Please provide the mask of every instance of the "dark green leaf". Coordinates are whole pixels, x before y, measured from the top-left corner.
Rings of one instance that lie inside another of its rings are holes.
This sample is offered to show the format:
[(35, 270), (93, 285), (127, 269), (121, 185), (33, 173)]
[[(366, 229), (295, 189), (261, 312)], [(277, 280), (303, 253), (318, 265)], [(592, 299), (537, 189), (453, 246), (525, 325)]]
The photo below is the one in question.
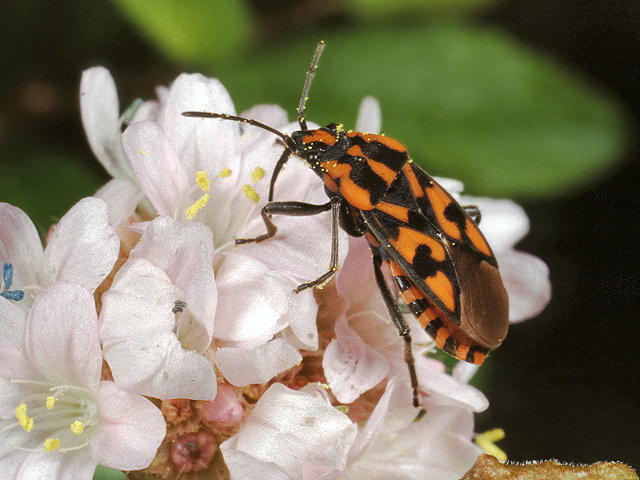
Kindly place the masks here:
[(0, 178), (1, 201), (7, 202), (20, 208), (28, 214), (42, 235), (73, 205), (83, 197), (93, 195), (97, 189), (105, 183), (107, 179), (96, 160), (90, 155), (85, 159), (56, 151), (49, 151), (22, 144), (16, 144), (8, 148), (3, 148), (0, 154), (0, 167), (3, 173)]
[(198, 64), (208, 64), (214, 61), (230, 57), (247, 41), (250, 31), (249, 14), (244, 2), (223, 0), (164, 0), (160, 1), (138, 0), (116, 0), (116, 2), (129, 19), (137, 25), (145, 36), (161, 51), (175, 61), (183, 65)]
[[(353, 126), (359, 102), (366, 94), (378, 97), (382, 107), (383, 131), (407, 145), (413, 159), (433, 175), (449, 176), (463, 180), (471, 193), (496, 195), (538, 197), (559, 194), (590, 181), (610, 167), (619, 156), (624, 140), (624, 125), (617, 107), (603, 95), (590, 88), (575, 75), (515, 42), (505, 34), (489, 28), (450, 23), (416, 27), (354, 30), (326, 35), (327, 45), (311, 90), (307, 110), (308, 118), (319, 123), (344, 122), (347, 127)], [(255, 103), (279, 102), (293, 114), (317, 37), (297, 41), (257, 56), (236, 69), (223, 71), (221, 76), (242, 108)]]

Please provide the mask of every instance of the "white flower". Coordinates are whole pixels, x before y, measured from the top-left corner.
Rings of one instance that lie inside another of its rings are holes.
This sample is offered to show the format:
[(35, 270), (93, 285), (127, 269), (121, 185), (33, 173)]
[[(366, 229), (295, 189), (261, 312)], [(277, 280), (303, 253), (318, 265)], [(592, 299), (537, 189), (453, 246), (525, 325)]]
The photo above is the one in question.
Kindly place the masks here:
[(117, 273), (109, 290), (103, 294), (100, 316), (100, 338), (104, 348), (104, 354), (116, 382), (121, 388), (162, 399), (185, 398), (212, 400), (216, 394), (217, 381), (213, 366), (203, 355), (211, 343), (217, 302), (217, 293), (212, 264), (213, 248), (210, 230), (201, 224), (179, 222), (167, 217), (158, 217), (148, 225), (145, 232), (125, 263)]
[(119, 240), (112, 228), (108, 225), (106, 204), (97, 198), (89, 197), (78, 202), (60, 220), (48, 238), (47, 247), (43, 249), (37, 230), (27, 215), (20, 209), (5, 203), (0, 203), (0, 265), (4, 269), (3, 290), (21, 292), (25, 295), (20, 299), (6, 295), (0, 295), (0, 334), (5, 338), (21, 339), (24, 334), (24, 323), (29, 309), (40, 292), (54, 282), (62, 280), (79, 284), (92, 292), (103, 282), (112, 269), (118, 256)]
[[(80, 89), (80, 106), (83, 124), (89, 144), (96, 157), (113, 178), (94, 195), (105, 200), (109, 203), (109, 217), (110, 225), (116, 229), (124, 223), (141, 200), (143, 195), (140, 186), (122, 146), (122, 139), (121, 128), (125, 119), (119, 114), (119, 103), (115, 84), (108, 70), (103, 67), (94, 67), (83, 71)], [(148, 202), (144, 205), (149, 209)]]
[(14, 343), (4, 338), (0, 339), (0, 430), (3, 440), (0, 444), (0, 468), (2, 478), (24, 478), (91, 479), (97, 464), (125, 470), (145, 468), (150, 463), (165, 433), (165, 423), (160, 411), (150, 402), (142, 397), (118, 390), (112, 381), (100, 381), (102, 357), (97, 335), (97, 318), (94, 299), (91, 293), (79, 285), (56, 281), (35, 300), (27, 321), (24, 343)]
[(410, 401), (410, 388), (402, 388), (398, 377), (393, 377), (388, 383), (384, 393), (366, 422), (359, 426), (310, 386), (300, 391), (291, 390), (276, 383), (261, 397), (253, 411), (249, 414), (239, 432), (220, 447), (232, 476), (249, 480), (266, 478), (311, 480), (388, 478), (401, 479), (427, 478), (437, 480), (453, 480), (458, 478), (472, 465), (481, 450), (472, 443), (473, 425), (472, 414), (464, 409), (427, 403), (427, 413), (421, 421), (415, 423)]
[[(310, 290), (292, 296), (291, 290), (302, 282), (317, 278), (328, 269), (331, 238), (328, 213), (306, 218), (289, 217), (275, 220), (279, 228), (276, 237), (260, 244), (235, 245), (235, 238), (251, 238), (266, 231), (259, 212), (268, 196), (270, 174), (284, 148), (277, 138), (265, 131), (231, 122), (186, 118), (181, 113), (190, 110), (235, 113), (235, 109), (226, 91), (219, 81), (198, 75), (180, 75), (169, 89), (158, 88), (159, 102), (145, 102), (136, 113), (122, 140), (136, 180), (159, 215), (173, 218), (180, 222), (201, 222), (212, 230), (214, 242), (213, 264), (215, 271), (218, 299), (213, 334), (216, 346), (216, 366), (235, 385), (261, 383), (298, 363), (300, 359), (299, 349), (316, 350), (318, 338), (315, 322), (317, 307)], [(299, 200), (315, 203), (327, 203), (327, 198), (316, 176), (303, 162), (293, 158), (279, 176), (275, 195), (286, 191), (286, 200)], [(296, 128), (295, 124), (287, 125), (286, 114), (280, 107), (259, 105), (244, 114), (286, 131)], [(96, 122), (84, 122), (89, 138), (98, 137), (100, 145), (118, 142), (115, 132), (117, 105), (111, 100), (107, 108), (111, 133), (89, 134), (99, 127)], [(105, 196), (109, 204), (109, 211), (118, 210), (117, 219), (133, 214), (133, 205), (128, 211), (110, 195)], [(92, 77), (110, 85), (104, 78), (105, 72), (101, 70), (84, 80), (85, 97), (98, 94), (98, 90), (87, 85)], [(340, 261), (345, 258), (347, 250), (346, 234), (341, 232)], [(129, 176), (125, 169), (120, 169), (118, 175)], [(85, 101), (89, 104), (102, 105), (101, 101)], [(91, 119), (93, 115), (83, 114), (83, 118)], [(94, 148), (101, 156), (104, 149)]]

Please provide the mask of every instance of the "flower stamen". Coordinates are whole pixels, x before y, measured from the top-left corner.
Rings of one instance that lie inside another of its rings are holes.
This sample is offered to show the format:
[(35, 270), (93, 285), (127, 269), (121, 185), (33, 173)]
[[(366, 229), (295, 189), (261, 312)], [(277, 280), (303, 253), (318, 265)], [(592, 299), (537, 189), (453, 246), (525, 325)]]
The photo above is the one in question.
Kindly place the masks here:
[(255, 203), (257, 203), (260, 199), (260, 197), (256, 192), (250, 185), (247, 184), (242, 187), (243, 192), (247, 198)]
[(196, 183), (205, 193), (196, 200), (191, 206), (186, 209), (186, 216), (189, 221), (196, 215), (196, 213), (200, 210), (206, 205), (210, 197), (208, 193), (210, 186), (210, 182), (208, 178), (207, 173), (203, 171), (197, 171), (196, 174)]
[(9, 300), (17, 301), (21, 300), (24, 296), (24, 290), (15, 290), (11, 291), (9, 290), (12, 284), (13, 278), (13, 267), (11, 263), (3, 263), (3, 276), (4, 290), (0, 292), (0, 296), (1, 296)]

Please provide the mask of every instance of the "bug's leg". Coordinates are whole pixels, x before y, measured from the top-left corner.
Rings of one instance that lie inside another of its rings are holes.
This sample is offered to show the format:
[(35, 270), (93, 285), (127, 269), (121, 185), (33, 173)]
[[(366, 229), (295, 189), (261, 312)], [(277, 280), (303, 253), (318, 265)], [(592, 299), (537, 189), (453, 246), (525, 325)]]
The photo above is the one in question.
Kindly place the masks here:
[(420, 400), (419, 393), (419, 388), (414, 359), (411, 348), (411, 343), (410, 330), (399, 309), (397, 304), (390, 291), (381, 270), (382, 259), (379, 253), (372, 250), (373, 252), (373, 259), (375, 278), (384, 301), (393, 323), (399, 335), (403, 337), (405, 344), (404, 354), (406, 363), (409, 371), (411, 385), (413, 392), (413, 406), (420, 409), (417, 415), (415, 421), (419, 420), (426, 412)]
[(286, 148), (277, 162), (274, 169), (270, 182), (269, 194), (268, 198), (268, 202), (272, 202), (273, 200), (275, 183), (280, 172), (288, 160), (292, 152), (289, 148)]
[(468, 215), (472, 218), (476, 225), (479, 225), (481, 220), (481, 212), (477, 206), (475, 205), (469, 205), (463, 207)]
[(261, 211), (262, 218), (267, 229), (266, 233), (254, 238), (242, 239), (244, 238), (236, 238), (234, 243), (239, 244), (251, 243), (254, 242), (259, 243), (274, 236), (277, 231), (277, 227), (273, 222), (271, 218), (273, 214), (291, 216), (309, 216), (322, 213), (332, 209), (332, 201), (318, 205), (295, 201), (276, 201), (265, 204)]
[(340, 210), (342, 202), (341, 198), (336, 196), (337, 197), (332, 197), (331, 201), (327, 204), (331, 210), (331, 229), (332, 237), (330, 265), (328, 271), (313, 281), (300, 284), (294, 289), (293, 293), (298, 293), (308, 288), (318, 287), (321, 288), (334, 276), (338, 268), (338, 230), (340, 214)]

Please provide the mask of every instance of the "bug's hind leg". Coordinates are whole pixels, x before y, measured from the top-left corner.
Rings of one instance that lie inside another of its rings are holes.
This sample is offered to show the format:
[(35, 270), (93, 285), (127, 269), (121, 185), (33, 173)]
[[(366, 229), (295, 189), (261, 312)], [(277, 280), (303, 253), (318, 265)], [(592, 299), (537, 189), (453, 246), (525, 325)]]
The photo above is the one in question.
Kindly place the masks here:
[(400, 311), (398, 306), (389, 289), (381, 270), (382, 258), (378, 252), (372, 250), (375, 278), (384, 301), (393, 323), (399, 335), (403, 337), (405, 344), (404, 353), (405, 361), (408, 367), (411, 385), (413, 392), (413, 406), (420, 409), (414, 421), (418, 421), (426, 412), (421, 402), (419, 394), (419, 386), (415, 367), (415, 363), (411, 348), (411, 341), (410, 330)]
[(480, 209), (475, 205), (469, 205), (463, 207), (466, 212), (472, 219), (476, 224), (477, 225), (479, 225), (482, 217)]

